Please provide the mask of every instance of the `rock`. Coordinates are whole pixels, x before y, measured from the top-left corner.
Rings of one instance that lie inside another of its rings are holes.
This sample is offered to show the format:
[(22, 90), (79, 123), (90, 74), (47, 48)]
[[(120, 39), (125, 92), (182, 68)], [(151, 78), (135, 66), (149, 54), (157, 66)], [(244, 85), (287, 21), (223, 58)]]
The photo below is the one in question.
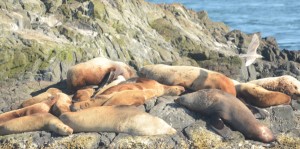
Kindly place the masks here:
[(187, 141), (179, 136), (176, 135), (170, 136), (165, 135), (161, 136), (132, 136), (124, 134), (119, 134), (114, 140), (110, 146), (108, 147), (113, 148), (184, 148), (188, 147), (188, 145)]
[(178, 130), (180, 130), (190, 125), (195, 122), (195, 118), (199, 117), (198, 114), (194, 113), (183, 107), (174, 102), (172, 98), (167, 101), (166, 102), (166, 98), (162, 97), (160, 97), (157, 102), (157, 105), (156, 105), (151, 109), (149, 113), (152, 115), (157, 116), (160, 118), (161, 118), (174, 128)]
[(279, 133), (286, 132), (289, 130), (296, 128), (297, 124), (296, 118), (292, 108), (290, 105), (279, 105), (281, 106), (276, 106), (271, 108), (270, 112), (272, 113), (270, 117), (271, 129), (274, 133)]

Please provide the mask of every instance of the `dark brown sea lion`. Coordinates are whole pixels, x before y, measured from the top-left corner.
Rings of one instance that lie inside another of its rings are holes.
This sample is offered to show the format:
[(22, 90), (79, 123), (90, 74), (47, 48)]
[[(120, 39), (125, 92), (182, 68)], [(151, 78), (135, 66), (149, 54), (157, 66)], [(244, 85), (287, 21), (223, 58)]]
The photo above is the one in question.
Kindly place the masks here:
[(157, 64), (159, 65), (150, 65), (144, 66), (139, 72), (139, 76), (147, 78), (152, 79), (164, 84), (169, 85), (180, 85), (188, 89), (195, 91), (202, 89), (219, 89), (229, 93), (235, 96), (236, 96), (236, 91), (233, 83), (231, 79), (220, 73), (202, 68), (190, 66), (172, 66), (161, 64)]
[(196, 92), (190, 93), (181, 96), (175, 101), (185, 106), (191, 110), (197, 111), (210, 117), (214, 117), (229, 124), (231, 127), (239, 131), (243, 134), (248, 138), (264, 142), (266, 143), (273, 142), (275, 138), (271, 130), (267, 127), (259, 123), (259, 122), (254, 116), (248, 108), (238, 99), (234, 96), (223, 91), (215, 89), (203, 89), (205, 90), (200, 90)]

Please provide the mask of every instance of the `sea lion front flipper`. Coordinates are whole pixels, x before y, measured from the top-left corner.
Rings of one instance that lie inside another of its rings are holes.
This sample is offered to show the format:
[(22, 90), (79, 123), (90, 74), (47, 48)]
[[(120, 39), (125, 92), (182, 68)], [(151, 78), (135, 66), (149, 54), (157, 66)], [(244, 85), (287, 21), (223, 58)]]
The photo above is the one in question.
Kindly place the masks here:
[(254, 115), (256, 119), (265, 119), (268, 115), (269, 117), (269, 113), (265, 110), (252, 105), (246, 104), (246, 105)]
[(230, 128), (225, 125), (222, 119), (218, 116), (211, 116), (208, 121), (210, 125), (209, 124), (209, 128), (219, 135), (222, 136), (224, 140), (231, 140), (232, 138), (232, 134), (231, 134), (232, 132)]
[(115, 75), (114, 71), (110, 71), (110, 72), (106, 74), (102, 80), (98, 85), (98, 88), (94, 90), (97, 90), (95, 91), (93, 96), (91, 97), (95, 97), (98, 93), (101, 89), (102, 91), (102, 87), (103, 89), (108, 83), (112, 82)]

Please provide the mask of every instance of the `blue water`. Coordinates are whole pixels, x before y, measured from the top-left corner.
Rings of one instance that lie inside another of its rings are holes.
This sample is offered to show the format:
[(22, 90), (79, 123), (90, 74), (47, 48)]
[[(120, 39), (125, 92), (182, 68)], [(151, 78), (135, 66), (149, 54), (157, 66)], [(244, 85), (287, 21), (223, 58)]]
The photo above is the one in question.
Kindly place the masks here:
[(270, 36), (275, 37), (281, 49), (300, 50), (300, 0), (251, 0), (247, 1), (239, 0), (148, 0), (146, 1), (157, 3), (181, 3), (187, 7), (197, 11), (204, 10), (208, 12), (209, 16), (212, 20), (217, 22), (221, 21), (230, 26), (231, 29), (237, 29), (242, 31), (248, 33), (260, 32), (263, 37)]

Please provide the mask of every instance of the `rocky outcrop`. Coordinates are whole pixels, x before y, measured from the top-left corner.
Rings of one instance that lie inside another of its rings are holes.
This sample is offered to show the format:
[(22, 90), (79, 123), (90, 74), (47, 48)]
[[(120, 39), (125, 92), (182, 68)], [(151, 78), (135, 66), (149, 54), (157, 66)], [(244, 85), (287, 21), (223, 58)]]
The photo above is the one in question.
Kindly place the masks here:
[[(300, 51), (280, 50), (275, 39), (271, 37), (261, 38), (258, 52), (264, 56), (249, 67), (244, 67), (244, 60), (239, 58), (238, 54), (245, 53), (253, 35), (236, 30), (231, 30), (224, 23), (211, 21), (205, 11), (196, 12), (188, 9), (179, 4), (153, 4), (140, 0), (74, 0), (70, 1), (62, 0), (5, 0), (0, 2), (0, 56), (0, 113), (18, 108), (23, 100), (42, 92), (51, 87), (56, 87), (66, 92), (64, 78), (69, 67), (75, 64), (95, 57), (102, 56), (127, 63), (137, 69), (147, 64), (165, 63), (175, 65), (188, 65), (199, 66), (220, 72), (236, 80), (243, 81), (254, 80), (254, 79), (287, 74), (295, 77), (300, 81)], [(174, 127), (179, 132), (172, 136), (157, 136), (153, 137), (141, 136), (130, 136), (125, 134), (107, 133), (79, 133), (66, 137), (62, 137), (46, 132), (35, 132), (4, 136), (0, 136), (0, 148), (96, 148), (100, 147), (123, 148), (222, 148), (260, 148), (265, 145), (255, 141), (245, 140), (239, 132), (233, 131), (233, 139), (225, 141), (210, 130), (203, 116), (188, 110), (173, 102), (174, 97), (165, 96), (151, 101), (141, 107), (146, 111), (163, 119)], [(274, 148), (299, 148), (299, 124), (300, 115), (298, 111), (293, 111), (288, 105), (268, 108), (270, 115), (267, 119), (262, 121), (272, 129), (277, 134), (280, 144), (276, 144)], [(293, 109), (299, 110), (299, 100), (293, 100)]]

